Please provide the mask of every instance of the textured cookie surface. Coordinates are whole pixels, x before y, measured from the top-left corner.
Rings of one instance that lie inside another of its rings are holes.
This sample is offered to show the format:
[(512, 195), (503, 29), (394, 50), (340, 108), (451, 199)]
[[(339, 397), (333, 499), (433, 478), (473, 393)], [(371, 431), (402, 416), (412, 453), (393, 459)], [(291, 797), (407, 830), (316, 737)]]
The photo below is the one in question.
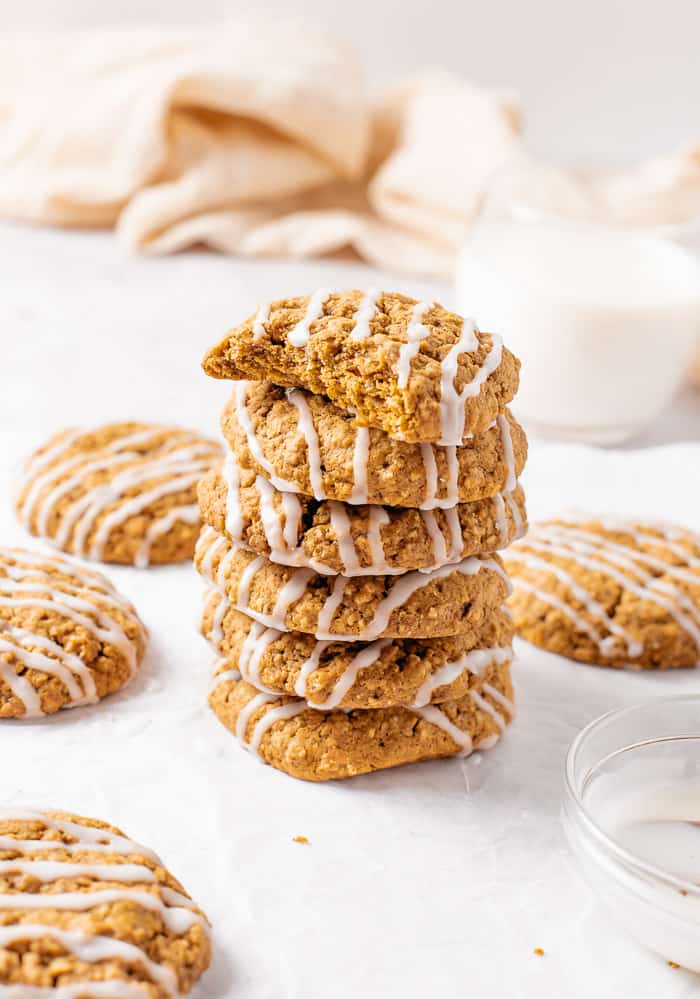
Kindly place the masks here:
[(306, 568), (292, 568), (278, 564), (244, 550), (207, 526), (203, 531), (195, 553), (195, 564), (201, 575), (223, 595), (214, 623), (224, 620), (229, 609), (241, 611), (266, 626), (283, 631), (300, 631), (318, 638), (345, 641), (369, 641), (385, 637), (442, 637), (469, 633), (481, 626), (489, 613), (502, 604), (508, 595), (510, 587), (498, 556), (474, 558), (427, 573), (414, 572), (399, 576), (324, 576)]
[(512, 489), (525, 464), (528, 449), (525, 434), (508, 410), (499, 416), (493, 426), (468, 440), (460, 448), (396, 441), (381, 430), (357, 426), (350, 414), (334, 405), (327, 398), (297, 389), (285, 389), (268, 382), (238, 382), (221, 416), (222, 433), (244, 467), (253, 469), (283, 491), (296, 492), (319, 499), (430, 509), (481, 500)]
[(209, 965), (210, 939), (208, 921), (153, 852), (127, 839), (118, 829), (98, 821), (65, 813), (13, 808), (0, 809), (0, 990), (15, 986), (8, 994), (23, 999), (55, 994), (63, 999), (169, 999), (186, 993)]
[(217, 673), (209, 699), (211, 707), (221, 722), (265, 762), (297, 778), (314, 781), (343, 778), (409, 763), (455, 755), (467, 755), (474, 749), (492, 747), (513, 716), (512, 691), (508, 664), (488, 668), (479, 682), (462, 698), (420, 708), (394, 708), (327, 712), (310, 708), (303, 700), (261, 693), (230, 670)]
[(20, 520), (31, 533), (48, 539), (60, 549), (84, 558), (141, 566), (186, 560), (192, 556), (199, 529), (196, 489), (197, 481), (222, 458), (219, 445), (188, 430), (132, 422), (106, 425), (91, 431), (67, 430), (55, 436), (31, 456), (25, 467), (17, 491), (16, 508)]
[(422, 303), (401, 294), (352, 291), (340, 292), (321, 290), (312, 295), (281, 300), (265, 306), (233, 330), (204, 359), (204, 371), (217, 378), (267, 380), (283, 386), (298, 387), (326, 396), (343, 409), (355, 411), (360, 425), (379, 428), (395, 439), (411, 442), (437, 442), (453, 445), (461, 444), (467, 434), (483, 432), (505, 408), (518, 389), (519, 363), (494, 334), (482, 333), (472, 323), (434, 303)]
[(700, 660), (700, 537), (680, 528), (588, 516), (538, 524), (504, 556), (514, 587), (511, 603), (516, 630), (524, 638), (545, 649), (585, 662), (608, 666), (664, 669), (696, 666)]
[(525, 500), (520, 486), (511, 493), (457, 506), (447, 511), (344, 504), (339, 501), (321, 501), (293, 493), (282, 493), (254, 471), (241, 469), (231, 452), (220, 471), (211, 471), (199, 484), (198, 494), (203, 522), (250, 550), (285, 565), (310, 567), (324, 574), (369, 575), (395, 574), (417, 569), (429, 570), (457, 562), (471, 555), (503, 548), (526, 531)]
[(282, 632), (265, 626), (232, 609), (215, 629), (216, 611), (223, 597), (213, 589), (206, 600), (202, 620), (202, 631), (223, 661), (221, 671), (235, 667), (246, 681), (262, 691), (301, 697), (317, 709), (376, 708), (400, 705), (421, 706), (461, 697), (480, 680), (481, 675), (491, 666), (512, 661), (512, 624), (509, 615), (500, 610), (492, 611), (480, 628), (467, 635), (434, 639), (380, 639), (370, 643), (321, 641), (300, 632)]
[(56, 554), (3, 548), (0, 552), (0, 718), (36, 717), (68, 707), (90, 704), (124, 686), (136, 670), (145, 650), (146, 632), (135, 610), (102, 575)]

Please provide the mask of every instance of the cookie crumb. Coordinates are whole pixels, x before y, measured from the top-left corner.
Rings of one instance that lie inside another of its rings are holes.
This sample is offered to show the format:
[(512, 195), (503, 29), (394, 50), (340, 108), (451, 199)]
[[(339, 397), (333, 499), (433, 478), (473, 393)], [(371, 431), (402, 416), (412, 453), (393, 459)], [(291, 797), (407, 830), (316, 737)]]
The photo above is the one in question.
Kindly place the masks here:
[(309, 839), (305, 836), (301, 835), (293, 836), (293, 842), (303, 844), (310, 845)]
[(679, 964), (671, 960), (667, 960), (667, 965), (672, 968), (675, 969), (681, 968)]
[(545, 955), (545, 951), (540, 947), (536, 947), (533, 951), (534, 954), (541, 957)]

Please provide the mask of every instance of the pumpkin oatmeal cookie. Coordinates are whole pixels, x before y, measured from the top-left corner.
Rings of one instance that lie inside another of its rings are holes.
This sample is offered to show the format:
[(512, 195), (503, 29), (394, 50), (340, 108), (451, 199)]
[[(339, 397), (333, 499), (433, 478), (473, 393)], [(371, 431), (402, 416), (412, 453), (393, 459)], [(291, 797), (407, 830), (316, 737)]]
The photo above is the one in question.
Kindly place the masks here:
[(326, 396), (335, 404), (356, 414), (358, 425), (382, 429), (391, 437), (400, 441), (461, 445), (470, 434), (483, 432), (502, 413), (518, 388), (520, 362), (505, 348), (495, 334), (480, 332), (473, 323), (435, 303), (419, 302), (402, 294), (352, 291), (335, 292), (322, 289), (311, 295), (280, 300), (263, 306), (208, 352), (203, 363), (205, 373), (218, 378), (265, 380)]

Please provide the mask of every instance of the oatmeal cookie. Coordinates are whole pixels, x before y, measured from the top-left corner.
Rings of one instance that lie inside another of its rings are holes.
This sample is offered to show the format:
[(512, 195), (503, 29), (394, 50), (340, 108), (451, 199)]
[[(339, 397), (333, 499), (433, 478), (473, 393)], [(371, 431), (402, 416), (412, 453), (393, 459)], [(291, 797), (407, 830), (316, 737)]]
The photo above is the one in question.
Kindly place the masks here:
[(242, 466), (264, 476), (282, 491), (300, 493), (320, 500), (331, 499), (350, 503), (413, 507), (429, 510), (489, 498), (512, 489), (526, 462), (527, 442), (524, 432), (508, 409), (498, 417), (491, 427), (465, 441), (461, 447), (410, 443), (394, 440), (381, 430), (359, 426), (351, 415), (323, 397), (297, 389), (286, 389), (268, 382), (238, 382), (223, 412), (220, 425), (224, 436)]
[(292, 776), (309, 781), (321, 781), (349, 777), (399, 765), (457, 755), (467, 756), (475, 749), (492, 748), (514, 714), (509, 666), (502, 664), (488, 668), (479, 683), (458, 699), (419, 708), (396, 707), (392, 708), (329, 712), (313, 709), (303, 700), (260, 692), (241, 679), (235, 670), (226, 669), (217, 673), (209, 698), (210, 706), (221, 722), (263, 761)]
[(3, 547), (0, 551), (0, 718), (32, 718), (55, 712), (61, 708), (91, 704), (124, 686), (136, 671), (145, 651), (146, 631), (133, 606), (119, 594), (105, 577), (56, 554)]
[(518, 389), (519, 361), (502, 345), (498, 335), (480, 332), (473, 323), (435, 303), (421, 302), (401, 294), (352, 291), (335, 292), (322, 289), (311, 295), (280, 300), (263, 306), (207, 353), (203, 363), (205, 373), (218, 378), (263, 380), (324, 395), (341, 408), (354, 412), (360, 425), (381, 429), (397, 440), (460, 446), (470, 434), (483, 432), (502, 413)]
[(700, 536), (679, 527), (591, 516), (551, 520), (534, 526), (529, 535), (503, 555), (515, 588), (510, 602), (517, 632), (533, 644), (579, 661), (603, 666), (664, 669), (696, 666), (700, 660)]
[(197, 480), (222, 459), (220, 445), (191, 431), (168, 427), (132, 422), (106, 425), (93, 430), (67, 430), (56, 435), (32, 455), (25, 466), (16, 493), (17, 515), (29, 532), (52, 542), (55, 546), (76, 556), (109, 563), (133, 564), (139, 567), (191, 559), (199, 529), (199, 516), (196, 501)]

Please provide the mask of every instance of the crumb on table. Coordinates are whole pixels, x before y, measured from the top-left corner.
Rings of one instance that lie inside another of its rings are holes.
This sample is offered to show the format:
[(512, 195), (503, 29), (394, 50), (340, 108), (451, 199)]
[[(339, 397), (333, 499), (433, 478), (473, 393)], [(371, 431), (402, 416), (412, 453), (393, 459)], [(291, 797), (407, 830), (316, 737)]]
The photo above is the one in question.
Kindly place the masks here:
[(306, 836), (301, 835), (293, 836), (293, 842), (297, 843), (309, 845), (310, 841)]
[(667, 965), (672, 968), (675, 969), (681, 968), (679, 964), (671, 960), (667, 960)]
[(538, 947), (534, 948), (533, 953), (538, 956), (544, 956), (545, 952), (541, 947)]

